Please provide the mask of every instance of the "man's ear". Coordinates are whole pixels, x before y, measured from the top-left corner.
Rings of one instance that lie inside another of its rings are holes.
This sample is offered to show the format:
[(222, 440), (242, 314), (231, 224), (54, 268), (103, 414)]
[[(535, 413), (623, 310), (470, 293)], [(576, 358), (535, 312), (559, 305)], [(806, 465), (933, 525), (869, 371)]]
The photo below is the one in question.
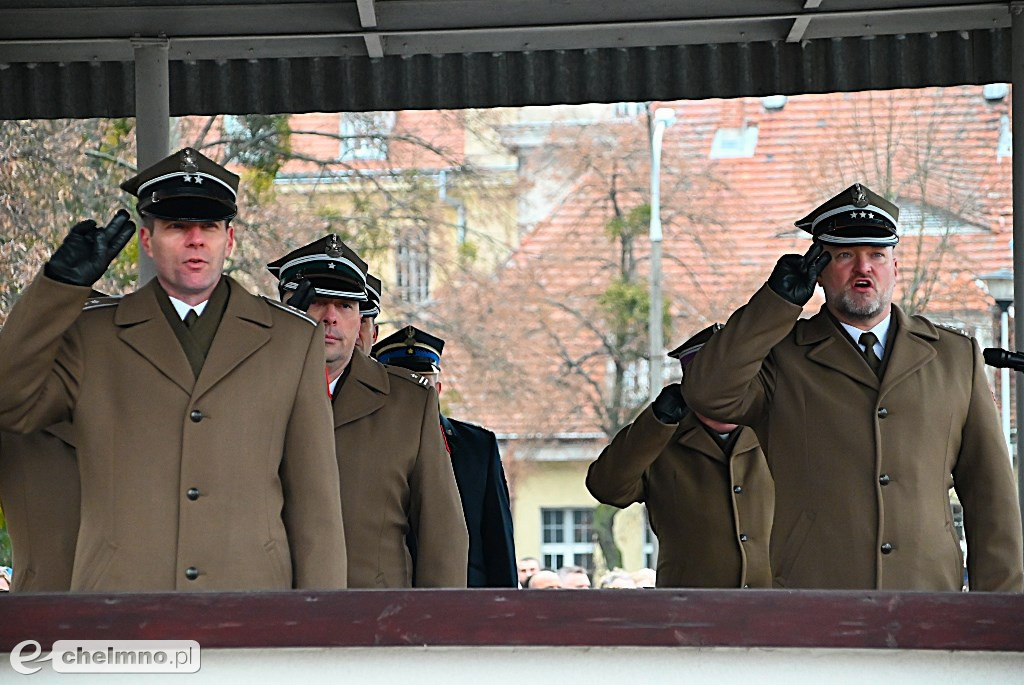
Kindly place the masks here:
[(139, 226), (138, 232), (140, 245), (145, 253), (151, 258), (153, 257), (151, 245), (151, 237), (152, 239), (151, 229), (143, 224)]

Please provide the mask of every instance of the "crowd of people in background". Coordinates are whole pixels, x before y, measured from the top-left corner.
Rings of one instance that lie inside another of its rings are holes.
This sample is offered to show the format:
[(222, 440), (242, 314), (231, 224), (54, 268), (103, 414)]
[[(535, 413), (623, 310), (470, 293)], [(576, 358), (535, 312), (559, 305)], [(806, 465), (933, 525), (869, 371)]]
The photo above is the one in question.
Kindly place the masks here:
[(629, 572), (622, 569), (613, 569), (606, 572), (593, 583), (587, 569), (580, 566), (562, 566), (556, 570), (542, 567), (535, 557), (524, 557), (518, 560), (517, 568), (519, 585), (524, 589), (623, 589), (652, 588), (656, 586), (656, 571), (647, 567), (634, 572)]

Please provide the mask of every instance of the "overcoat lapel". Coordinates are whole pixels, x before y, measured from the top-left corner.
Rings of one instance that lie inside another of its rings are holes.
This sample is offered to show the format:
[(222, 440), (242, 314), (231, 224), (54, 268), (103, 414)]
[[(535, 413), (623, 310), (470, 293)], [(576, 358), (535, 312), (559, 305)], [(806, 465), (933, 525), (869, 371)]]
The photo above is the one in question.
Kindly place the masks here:
[(821, 311), (809, 320), (798, 325), (795, 335), (796, 345), (808, 346), (807, 359), (843, 374), (856, 381), (875, 389), (879, 388), (879, 380), (863, 358), (845, 338), (843, 333), (829, 319), (823, 305)]
[(731, 458), (742, 454), (758, 449), (760, 446), (755, 433), (753, 430), (743, 430), (743, 427), (739, 427), (735, 430), (741, 430), (742, 432), (732, 450)]
[(682, 428), (679, 433), (677, 442), (689, 450), (693, 450), (722, 463), (727, 463), (728, 461), (720, 446), (702, 426), (694, 416), (692, 424)]
[(193, 391), (195, 380), (191, 367), (160, 307), (155, 294), (156, 283), (155, 279), (141, 289), (122, 298), (114, 315), (114, 323), (121, 329), (118, 334), (122, 340), (188, 394)]
[(268, 304), (253, 296), (228, 277), (224, 276), (230, 288), (227, 307), (195, 386), (194, 399), (198, 399), (245, 360), (270, 341), (272, 320)]
[(349, 375), (333, 402), (334, 424), (336, 428), (374, 413), (384, 405), (390, 391), (390, 385), (386, 370), (382, 365), (370, 359), (357, 349), (353, 353)]
[(880, 400), (891, 389), (937, 356), (937, 352), (931, 343), (939, 339), (938, 333), (932, 324), (922, 320), (909, 317), (898, 307), (893, 304), (893, 314), (895, 327), (895, 338), (891, 347), (890, 358), (886, 364), (879, 395)]

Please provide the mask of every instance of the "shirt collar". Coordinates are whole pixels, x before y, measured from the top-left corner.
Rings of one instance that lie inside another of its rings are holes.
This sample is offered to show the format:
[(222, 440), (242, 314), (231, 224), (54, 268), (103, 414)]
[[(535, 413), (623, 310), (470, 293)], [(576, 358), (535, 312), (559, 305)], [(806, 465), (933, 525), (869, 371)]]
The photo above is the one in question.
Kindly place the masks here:
[[(839, 322), (854, 341), (859, 343), (860, 336), (865, 332), (871, 332), (875, 334), (879, 342), (876, 346), (876, 351), (881, 359), (886, 346), (892, 319), (891, 309), (889, 313), (884, 320), (868, 331), (863, 330), (850, 325), (843, 322)], [(877, 352), (877, 349), (880, 345), (882, 352)]]
[(198, 317), (201, 316), (209, 300), (204, 301), (196, 305), (190, 305), (172, 296), (168, 295), (170, 302), (181, 319), (184, 319), (189, 310), (195, 310)]

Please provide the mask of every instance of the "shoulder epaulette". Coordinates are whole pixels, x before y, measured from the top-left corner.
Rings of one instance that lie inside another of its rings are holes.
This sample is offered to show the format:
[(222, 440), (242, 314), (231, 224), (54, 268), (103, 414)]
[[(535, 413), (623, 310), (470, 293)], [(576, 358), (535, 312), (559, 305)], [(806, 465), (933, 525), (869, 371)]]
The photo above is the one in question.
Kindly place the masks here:
[(431, 385), (430, 380), (424, 376), (401, 367), (394, 366), (383, 364), (384, 368), (392, 375), (414, 383), (428, 389)]
[(317, 325), (317, 321), (304, 312), (292, 306), (272, 299), (266, 296), (261, 296), (264, 301), (273, 306), (296, 316), (310, 323), (315, 326)]
[(972, 338), (971, 334), (964, 329), (944, 324), (936, 324), (936, 327), (945, 331), (953, 333), (968, 338)]
[(119, 295), (113, 295), (115, 296), (91, 297), (86, 300), (82, 308), (82, 311), (88, 311), (101, 308), (114, 306), (118, 305), (122, 297)]

